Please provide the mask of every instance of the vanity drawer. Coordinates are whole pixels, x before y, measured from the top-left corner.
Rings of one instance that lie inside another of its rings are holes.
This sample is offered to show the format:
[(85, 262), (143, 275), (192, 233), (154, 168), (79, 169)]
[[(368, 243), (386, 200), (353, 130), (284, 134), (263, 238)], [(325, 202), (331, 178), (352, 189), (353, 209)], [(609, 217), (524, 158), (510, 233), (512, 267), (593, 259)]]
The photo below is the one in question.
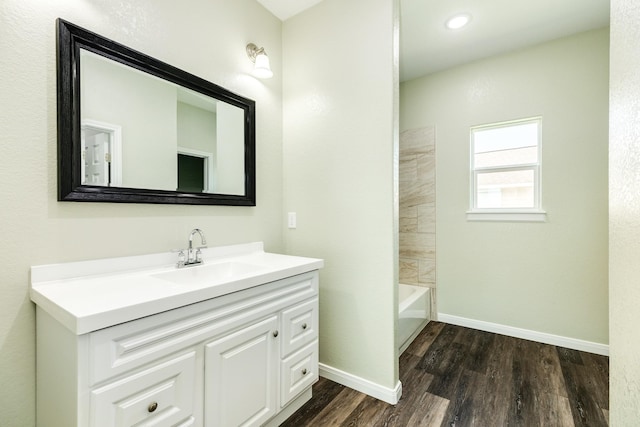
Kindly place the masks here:
[(296, 396), (315, 383), (319, 379), (318, 368), (318, 340), (315, 341), (282, 361), (281, 370), (281, 387), (280, 406), (283, 407), (296, 397)]
[(193, 351), (156, 365), (104, 386), (91, 390), (91, 427), (105, 426), (112, 427), (140, 425), (147, 426), (188, 426), (195, 425), (194, 406), (196, 399), (196, 374), (202, 370), (198, 368), (197, 352)]
[(287, 309), (283, 311), (281, 328), (283, 332), (282, 347), (282, 355), (286, 356), (292, 352), (302, 347), (318, 338), (318, 298), (313, 299)]

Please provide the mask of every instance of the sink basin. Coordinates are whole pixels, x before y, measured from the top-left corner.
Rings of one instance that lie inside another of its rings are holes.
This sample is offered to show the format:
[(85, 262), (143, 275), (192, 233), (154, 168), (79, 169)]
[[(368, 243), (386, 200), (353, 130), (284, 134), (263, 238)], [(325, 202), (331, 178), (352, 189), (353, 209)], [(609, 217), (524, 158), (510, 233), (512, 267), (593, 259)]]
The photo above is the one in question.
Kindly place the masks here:
[(152, 277), (172, 282), (176, 284), (199, 284), (225, 282), (233, 279), (247, 276), (261, 271), (265, 271), (266, 267), (259, 265), (236, 261), (229, 261), (212, 264), (206, 264), (178, 269), (171, 271), (152, 275)]

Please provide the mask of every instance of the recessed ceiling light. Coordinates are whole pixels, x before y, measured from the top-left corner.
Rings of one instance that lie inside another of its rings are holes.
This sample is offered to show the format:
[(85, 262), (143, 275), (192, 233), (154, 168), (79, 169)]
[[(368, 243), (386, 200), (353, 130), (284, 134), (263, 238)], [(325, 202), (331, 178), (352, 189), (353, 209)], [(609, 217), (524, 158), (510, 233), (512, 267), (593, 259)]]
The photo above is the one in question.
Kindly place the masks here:
[(470, 22), (471, 18), (470, 14), (463, 13), (455, 15), (447, 20), (445, 24), (448, 29), (454, 30), (459, 29), (465, 26)]

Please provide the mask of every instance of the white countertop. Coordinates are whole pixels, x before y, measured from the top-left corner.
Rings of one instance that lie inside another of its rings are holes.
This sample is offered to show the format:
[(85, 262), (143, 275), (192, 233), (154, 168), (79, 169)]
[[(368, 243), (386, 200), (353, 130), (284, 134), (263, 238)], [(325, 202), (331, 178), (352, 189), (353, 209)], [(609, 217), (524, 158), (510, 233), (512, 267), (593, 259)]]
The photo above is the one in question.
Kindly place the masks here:
[(321, 268), (324, 263), (321, 259), (266, 253), (261, 242), (206, 249), (202, 250), (204, 264), (200, 266), (185, 267), (185, 269), (197, 269), (230, 260), (261, 267), (256, 271), (241, 274), (234, 278), (210, 282), (176, 283), (157, 277), (158, 274), (176, 271), (177, 254), (168, 253), (38, 266), (31, 267), (31, 300), (74, 333), (79, 335), (128, 321), (235, 292)]

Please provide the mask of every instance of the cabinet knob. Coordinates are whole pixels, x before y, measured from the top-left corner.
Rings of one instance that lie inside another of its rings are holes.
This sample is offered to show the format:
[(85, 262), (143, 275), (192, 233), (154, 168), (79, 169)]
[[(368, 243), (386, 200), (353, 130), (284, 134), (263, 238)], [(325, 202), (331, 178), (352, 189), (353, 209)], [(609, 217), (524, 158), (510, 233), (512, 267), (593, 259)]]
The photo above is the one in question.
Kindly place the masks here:
[(273, 337), (277, 337), (279, 333), (276, 329), (273, 333)]
[(302, 371), (302, 375), (306, 375), (308, 371), (307, 370), (305, 367)]
[(307, 329), (307, 324), (305, 323), (302, 324), (302, 329), (305, 330)]
[(158, 403), (156, 402), (152, 402), (148, 407), (148, 412), (150, 413), (154, 412), (157, 408), (158, 407)]

